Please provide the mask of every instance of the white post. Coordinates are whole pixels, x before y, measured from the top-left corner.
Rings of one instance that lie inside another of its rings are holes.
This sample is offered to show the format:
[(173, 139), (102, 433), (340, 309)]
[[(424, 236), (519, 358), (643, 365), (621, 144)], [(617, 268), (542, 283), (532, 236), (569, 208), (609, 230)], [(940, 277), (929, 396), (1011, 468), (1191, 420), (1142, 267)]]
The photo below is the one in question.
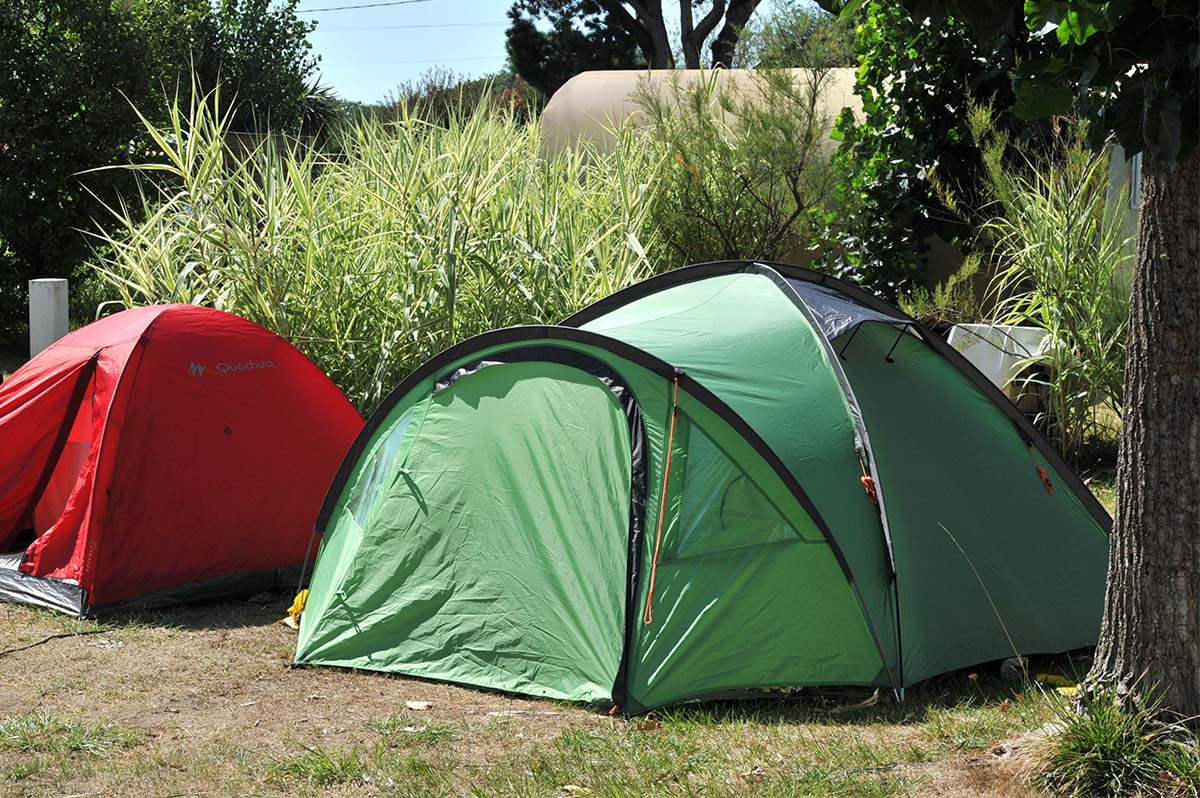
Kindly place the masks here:
[(68, 283), (67, 279), (49, 278), (29, 280), (29, 309), (30, 357), (33, 357), (68, 333)]

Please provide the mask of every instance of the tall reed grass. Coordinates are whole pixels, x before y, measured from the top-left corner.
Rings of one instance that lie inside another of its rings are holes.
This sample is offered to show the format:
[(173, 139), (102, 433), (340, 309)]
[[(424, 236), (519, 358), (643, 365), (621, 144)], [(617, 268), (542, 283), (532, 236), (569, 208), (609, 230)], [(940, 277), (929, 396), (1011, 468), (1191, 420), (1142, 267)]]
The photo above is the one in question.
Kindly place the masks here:
[(1012, 168), (993, 158), (989, 166), (990, 185), (1003, 210), (983, 226), (983, 233), (991, 238), (999, 267), (990, 289), (1000, 300), (994, 313), (1002, 323), (1039, 326), (1047, 331), (1050, 346), (1027, 362), (1045, 367), (1027, 378), (1028, 387), (1042, 390), (1049, 399), (1043, 422), (1053, 441), (1067, 454), (1079, 454), (1089, 440), (1106, 432), (1121, 417), (1130, 286), (1134, 241), (1127, 224), (1127, 193), (1111, 196), (1108, 155), (1090, 152), (1072, 138), (1057, 156), (1039, 167)]
[(957, 286), (953, 279), (933, 295), (918, 295), (907, 303), (918, 312), (970, 316), (988, 304), (994, 323), (1038, 327), (1047, 331), (1046, 344), (1040, 352), (1021, 361), (1023, 390), (1043, 405), (1036, 420), (1057, 448), (1080, 468), (1091, 464), (1091, 458), (1111, 451), (1121, 419), (1128, 308), (1135, 243), (1128, 213), (1128, 188), (1113, 187), (1108, 152), (1095, 152), (1087, 145), (1086, 130), (1078, 121), (1059, 117), (1038, 141), (1018, 144), (994, 125), (993, 109), (985, 103), (970, 107), (968, 123), (984, 164), (981, 192), (988, 203), (980, 208), (963, 208), (957, 188), (931, 177), (940, 199), (967, 223), (974, 217), (987, 218), (977, 229), (976, 255), (967, 261), (970, 266), (987, 269), (992, 275), (981, 303), (974, 293), (970, 271)]
[(279, 137), (252, 141), (232, 138), (218, 96), (197, 93), (189, 107), (173, 106), (165, 129), (145, 122), (163, 162), (134, 166), (141, 190), (129, 203), (111, 209), (121, 223), (115, 233), (104, 236), (96, 271), (127, 306), (158, 302), (192, 302), (231, 311), (281, 333), (318, 363), (364, 412), (370, 410), (402, 375), (433, 353), (471, 335), (506, 324), (554, 322), (586, 304), (652, 274), (646, 235), (649, 193), (660, 159), (627, 129), (609, 152), (578, 149), (543, 157), (539, 128), (483, 105), (453, 113), (444, 125), (433, 125), (402, 108), (394, 124), (361, 119), (342, 130), (324, 152)]

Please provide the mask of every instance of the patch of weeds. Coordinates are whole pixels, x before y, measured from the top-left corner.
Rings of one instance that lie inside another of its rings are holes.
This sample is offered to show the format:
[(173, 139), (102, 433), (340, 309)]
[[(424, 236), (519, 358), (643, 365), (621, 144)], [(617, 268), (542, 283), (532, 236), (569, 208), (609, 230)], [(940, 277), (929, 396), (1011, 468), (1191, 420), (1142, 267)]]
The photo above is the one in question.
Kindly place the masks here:
[(559, 795), (564, 785), (590, 790), (598, 796), (646, 795), (648, 784), (660, 785), (670, 782), (677, 792), (686, 792), (703, 777), (699, 775), (707, 769), (698, 746), (662, 729), (644, 731), (637, 728), (634, 722), (592, 729), (567, 729), (551, 742), (538, 744), (526, 750), (512, 752), (494, 766), (483, 771), (469, 784), (474, 795)]
[(1152, 694), (1139, 703), (1117, 695), (1112, 689), (1082, 694), (1078, 708), (1060, 703), (1057, 714), (1058, 733), (1048, 741), (1046, 768), (1039, 781), (1057, 794), (1080, 796), (1200, 796), (1200, 753), (1195, 735), (1184, 726), (1163, 721), (1160, 695)]
[(432, 746), (452, 740), (458, 735), (458, 730), (452, 726), (435, 722), (415, 722), (412, 717), (401, 715), (393, 715), (380, 720), (372, 720), (366, 724), (368, 729), (378, 735), (383, 743), (389, 747)]
[(387, 788), (387, 794), (396, 798), (430, 798), (446, 794), (449, 789), (450, 775), (454, 771), (454, 767), (439, 767), (412, 753), (398, 759), (387, 758), (383, 762), (380, 773), (381, 786)]
[(993, 677), (972, 673), (967, 676), (970, 688), (955, 685), (954, 690), (937, 701), (918, 708), (916, 715), (930, 758), (987, 748), (1006, 738), (1043, 725), (1053, 718), (1052, 700), (1040, 687), (1026, 683), (1021, 687), (1013, 687), (1011, 683), (999, 682)]
[(863, 767), (853, 770), (838, 770), (820, 766), (810, 766), (785, 776), (770, 786), (770, 794), (785, 796), (817, 796), (833, 798), (890, 798), (908, 794), (918, 784), (895, 766)]
[(327, 786), (363, 780), (369, 769), (369, 764), (358, 749), (342, 752), (306, 747), (304, 753), (277, 761), (267, 769), (266, 780), (282, 783), (295, 782), (303, 782), (313, 785)]
[(7, 767), (3, 772), (5, 779), (10, 782), (20, 782), (34, 775), (42, 770), (42, 763), (35, 759), (30, 761), (20, 763)]
[(126, 748), (137, 744), (138, 738), (132, 731), (110, 724), (100, 724), (55, 718), (40, 712), (36, 712), (8, 718), (0, 722), (0, 748), (31, 753), (84, 753), (98, 756), (116, 748)]
[[(959, 752), (976, 750), (988, 747), (999, 741), (1018, 724), (1013, 723), (996, 707), (961, 705), (953, 708), (929, 708), (925, 714), (925, 734), (935, 747), (944, 751)], [(1011, 703), (1003, 706), (1012, 707)]]
[(910, 774), (909, 765), (924, 760), (925, 751), (911, 746), (896, 745), (885, 739), (875, 739), (848, 731), (834, 734), (812, 734), (804, 745), (804, 760), (784, 766), (779, 776), (767, 783), (772, 787), (771, 794), (805, 796), (862, 796), (866, 798), (884, 798), (906, 794), (916, 783)]

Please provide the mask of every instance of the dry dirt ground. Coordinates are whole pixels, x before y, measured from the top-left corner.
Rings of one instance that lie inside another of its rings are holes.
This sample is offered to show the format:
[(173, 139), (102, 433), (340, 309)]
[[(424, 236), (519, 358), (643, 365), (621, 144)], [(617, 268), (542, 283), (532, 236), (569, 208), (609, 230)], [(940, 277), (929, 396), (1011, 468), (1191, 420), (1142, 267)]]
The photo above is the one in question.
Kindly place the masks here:
[[(0, 715), (0, 796), (135, 796), (149, 798), (237, 795), (436, 796), (836, 795), (855, 796), (1030, 796), (1031, 742), (1053, 714), (1050, 698), (1026, 695), (994, 674), (957, 674), (912, 695), (903, 707), (888, 700), (870, 708), (846, 709), (868, 693), (779, 696), (760, 700), (692, 705), (640, 719), (609, 718), (603, 711), (372, 673), (289, 668), (295, 633), (278, 624), (290, 596), (259, 598), (84, 622), (0, 603)], [(429, 703), (426, 708), (409, 708), (408, 701)]]

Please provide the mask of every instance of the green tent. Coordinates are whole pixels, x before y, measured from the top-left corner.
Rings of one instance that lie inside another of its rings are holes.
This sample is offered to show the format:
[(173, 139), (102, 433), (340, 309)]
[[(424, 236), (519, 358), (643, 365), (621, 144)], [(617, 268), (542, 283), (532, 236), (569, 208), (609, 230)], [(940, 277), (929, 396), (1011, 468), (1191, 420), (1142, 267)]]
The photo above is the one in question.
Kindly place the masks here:
[(899, 690), (939, 673), (1012, 655), (1057, 652), (1094, 644), (1101, 618), (1110, 519), (1084, 486), (1011, 403), (943, 341), (893, 307), (825, 274), (777, 264), (726, 262), (683, 268), (626, 289), (555, 326), (510, 328), (480, 335), (441, 353), (406, 379), (380, 406), (344, 461), (317, 522), (323, 538), (299, 635), (296, 662), (370, 669), (553, 698), (610, 704), (632, 714), (681, 700), (748, 689), (803, 685), (871, 685)]

